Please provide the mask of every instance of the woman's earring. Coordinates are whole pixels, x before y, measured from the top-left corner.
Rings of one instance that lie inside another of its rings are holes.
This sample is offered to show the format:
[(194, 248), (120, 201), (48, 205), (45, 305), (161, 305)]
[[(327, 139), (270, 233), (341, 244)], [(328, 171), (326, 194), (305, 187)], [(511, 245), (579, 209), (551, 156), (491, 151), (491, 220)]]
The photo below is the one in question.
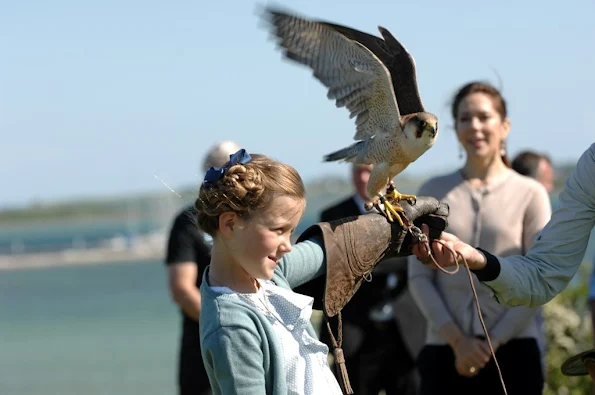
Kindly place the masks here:
[(501, 148), (500, 153), (502, 157), (506, 156), (506, 141), (504, 140), (502, 140), (501, 144)]
[(461, 145), (459, 145), (459, 159), (462, 160), (464, 155), (463, 153), (463, 149)]

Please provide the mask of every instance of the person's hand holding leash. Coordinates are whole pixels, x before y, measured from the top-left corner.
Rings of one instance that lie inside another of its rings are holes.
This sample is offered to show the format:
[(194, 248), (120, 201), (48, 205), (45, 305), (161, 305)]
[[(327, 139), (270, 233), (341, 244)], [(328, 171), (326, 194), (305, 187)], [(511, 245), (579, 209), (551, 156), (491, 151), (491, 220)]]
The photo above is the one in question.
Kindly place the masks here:
[[(463, 242), (454, 235), (443, 231), (436, 240), (440, 240), (442, 243), (434, 242), (431, 244), (433, 256), (437, 264), (442, 267), (454, 266), (458, 264), (452, 252), (448, 248), (461, 254), (466, 260), (468, 265), (471, 270), (478, 270), (484, 268), (486, 263), (486, 258), (479, 250)], [(416, 244), (413, 249), (413, 253), (422, 263), (427, 264), (433, 263), (429, 255), (429, 251), (421, 244)], [(427, 236), (429, 235), (429, 228), (424, 223), (421, 228), (422, 232)], [(434, 265), (431, 265), (434, 269), (438, 268)]]

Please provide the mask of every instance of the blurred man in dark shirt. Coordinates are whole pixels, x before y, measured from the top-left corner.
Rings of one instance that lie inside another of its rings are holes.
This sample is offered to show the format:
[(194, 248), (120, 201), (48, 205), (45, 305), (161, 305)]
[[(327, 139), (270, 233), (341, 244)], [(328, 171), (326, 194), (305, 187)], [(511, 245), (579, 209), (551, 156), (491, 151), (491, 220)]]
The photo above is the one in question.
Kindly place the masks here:
[[(204, 395), (211, 394), (210, 384), (204, 366), (201, 354), (199, 330), (199, 320), (201, 304), (200, 286), (204, 270), (210, 262), (210, 237), (198, 229), (197, 224), (196, 212), (192, 204), (176, 215), (169, 237), (165, 262), (167, 266), (169, 291), (173, 300), (180, 307), (182, 314), (182, 333), (179, 353), (178, 386), (180, 395)], [(219, 143), (212, 147), (208, 153), (203, 164), (204, 173), (212, 166), (220, 167), (228, 161), (230, 155), (241, 148), (235, 143), (230, 141)]]

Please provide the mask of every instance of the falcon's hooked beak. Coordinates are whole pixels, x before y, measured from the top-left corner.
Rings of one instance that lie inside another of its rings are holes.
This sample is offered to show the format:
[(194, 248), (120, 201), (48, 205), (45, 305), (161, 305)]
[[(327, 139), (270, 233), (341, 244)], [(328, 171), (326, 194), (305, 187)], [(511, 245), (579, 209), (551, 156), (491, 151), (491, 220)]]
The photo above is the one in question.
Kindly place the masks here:
[(423, 132), (427, 131), (432, 139), (436, 136), (437, 130), (437, 123), (433, 123), (425, 122), (426, 121), (422, 122), (422, 134), (423, 136)]

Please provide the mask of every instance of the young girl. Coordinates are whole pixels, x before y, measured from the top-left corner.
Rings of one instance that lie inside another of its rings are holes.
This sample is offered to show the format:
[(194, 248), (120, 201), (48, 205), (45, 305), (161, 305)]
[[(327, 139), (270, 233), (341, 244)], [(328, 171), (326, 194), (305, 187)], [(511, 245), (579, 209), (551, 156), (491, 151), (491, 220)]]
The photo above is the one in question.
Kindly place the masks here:
[[(306, 203), (305, 189), (299, 174), (291, 167), (260, 155), (250, 155), (240, 149), (223, 168), (212, 168), (205, 177), (196, 202), (199, 227), (213, 237), (210, 266), (205, 270), (201, 287), (202, 305), (200, 320), (200, 334), (203, 358), (214, 394), (342, 394), (341, 388), (327, 364), (328, 347), (317, 339), (310, 320), (313, 303), (312, 297), (292, 292), (291, 289), (332, 271), (334, 278), (326, 281), (324, 314), (342, 308), (357, 289), (362, 278), (370, 273), (377, 262), (386, 255), (411, 254), (411, 240), (405, 237), (406, 232), (396, 223), (390, 224), (382, 215), (370, 215), (312, 227), (304, 233), (312, 236), (292, 245), (289, 237), (303, 215)], [(445, 227), (447, 210), (434, 199), (420, 197), (414, 206), (403, 204), (410, 221), (427, 214), (435, 214), (432, 218), (436, 237)], [(346, 391), (350, 393), (348, 379), (345, 384)], [(358, 232), (364, 236), (353, 238)]]

